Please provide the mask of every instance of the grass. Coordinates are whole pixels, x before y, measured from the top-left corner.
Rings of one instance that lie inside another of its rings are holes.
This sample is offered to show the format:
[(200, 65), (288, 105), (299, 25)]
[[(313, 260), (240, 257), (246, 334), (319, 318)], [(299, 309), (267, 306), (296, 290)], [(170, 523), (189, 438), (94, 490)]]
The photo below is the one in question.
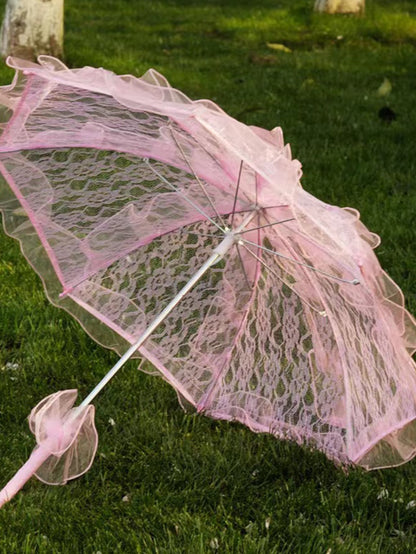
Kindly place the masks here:
[[(218, 1), (174, 0), (152, 1), (80, 0), (66, 3), (66, 62), (72, 66), (93, 65), (140, 76), (151, 65), (166, 75), (172, 84), (194, 98), (211, 97), (232, 115), (247, 123), (270, 128), (281, 125), (296, 157), (303, 161), (303, 186), (327, 202), (358, 207), (367, 226), (383, 237), (377, 254), (386, 270), (403, 287), (410, 309), (416, 314), (416, 265), (414, 220), (416, 197), (414, 144), (416, 123), (414, 62), (416, 51), (416, 9), (412, 1), (368, 0), (365, 18), (313, 15), (310, 0)], [(98, 455), (90, 473), (64, 487), (46, 487), (33, 479), (13, 502), (0, 511), (0, 552), (9, 553), (225, 553), (400, 553), (416, 551), (416, 462), (394, 469), (368, 473), (356, 468), (344, 473), (320, 454), (268, 436), (256, 435), (242, 427), (183, 413), (174, 393), (166, 383), (137, 371), (132, 362), (98, 399), (96, 421), (100, 438)], [(38, 278), (24, 261), (15, 242), (1, 234), (0, 281), (0, 479), (3, 484), (31, 452), (34, 442), (24, 419), (38, 400), (55, 390), (77, 387), (83, 396), (114, 362), (115, 356), (94, 344), (70, 317), (48, 304)], [(390, 125), (380, 120), (377, 111), (386, 104), (398, 114)], [(389, 97), (379, 97), (376, 91), (386, 77), (393, 85)], [(12, 72), (1, 65), (0, 80), (10, 82)], [(267, 43), (282, 44), (291, 52), (273, 50)]]

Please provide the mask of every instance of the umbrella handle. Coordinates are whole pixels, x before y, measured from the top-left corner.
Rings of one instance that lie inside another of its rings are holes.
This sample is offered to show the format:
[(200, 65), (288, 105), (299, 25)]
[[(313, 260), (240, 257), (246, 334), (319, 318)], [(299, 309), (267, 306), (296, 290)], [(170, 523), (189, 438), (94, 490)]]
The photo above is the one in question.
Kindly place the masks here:
[(14, 496), (24, 485), (52, 453), (46, 448), (41, 445), (34, 449), (31, 455), (24, 465), (20, 469), (10, 480), (0, 492), (0, 508), (6, 503), (10, 501)]

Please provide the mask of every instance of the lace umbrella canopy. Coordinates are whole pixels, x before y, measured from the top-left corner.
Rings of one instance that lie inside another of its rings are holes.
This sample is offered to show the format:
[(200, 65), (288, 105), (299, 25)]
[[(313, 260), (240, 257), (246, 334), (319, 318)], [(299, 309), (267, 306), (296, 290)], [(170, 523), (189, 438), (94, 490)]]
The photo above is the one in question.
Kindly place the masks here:
[(336, 461), (376, 468), (397, 465), (413, 457), (416, 447), (416, 372), (412, 355), (416, 346), (416, 324), (404, 307), (403, 294), (381, 268), (373, 252), (380, 240), (366, 229), (355, 210), (327, 205), (302, 189), (300, 163), (292, 159), (279, 128), (269, 131), (239, 123), (210, 101), (191, 101), (152, 69), (139, 79), (89, 67), (71, 70), (54, 58), (40, 57), (38, 65), (11, 58), (8, 63), (17, 70), (13, 84), (0, 90), (4, 124), (0, 142), (1, 206), (6, 232), (20, 241), (23, 252), (42, 279), (51, 302), (69, 311), (98, 343), (126, 354), (96, 389), (75, 409), (76, 391), (61, 391), (40, 402), (29, 418), (39, 446), (11, 486), (3, 491), (0, 503), (8, 500), (34, 471), (45, 483), (63, 483), (89, 469), (97, 445), (92, 399), (130, 355), (148, 358), (157, 374), (169, 382), (187, 402), (210, 417), (243, 422), (256, 432), (267, 432), (316, 447)]

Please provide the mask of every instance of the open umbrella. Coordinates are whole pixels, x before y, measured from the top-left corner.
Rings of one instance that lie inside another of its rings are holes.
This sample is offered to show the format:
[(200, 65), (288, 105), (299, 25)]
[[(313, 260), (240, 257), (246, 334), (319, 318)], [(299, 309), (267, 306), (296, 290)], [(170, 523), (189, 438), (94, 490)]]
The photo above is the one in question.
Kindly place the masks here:
[(381, 268), (373, 252), (379, 238), (366, 229), (355, 210), (326, 205), (302, 189), (300, 163), (291, 159), (289, 146), (284, 146), (280, 128), (270, 131), (238, 123), (210, 101), (192, 101), (152, 70), (139, 79), (89, 67), (71, 70), (54, 58), (41, 57), (38, 64), (11, 58), (8, 63), (17, 70), (13, 84), (0, 90), (4, 121), (0, 143), (0, 169), (4, 182), (0, 200), (6, 232), (20, 241), (23, 252), (43, 280), (49, 299), (75, 316), (96, 341), (124, 355), (87, 397), (75, 408), (76, 391), (60, 391), (41, 401), (31, 413), (30, 426), (39, 444), (28, 461), (0, 494), (0, 505), (11, 498), (33, 473), (46, 483), (61, 484), (90, 468), (97, 446), (92, 400), (131, 355), (149, 359), (156, 373), (169, 382), (185, 401), (210, 417), (241, 421), (252, 429), (315, 446), (337, 461), (372, 468), (400, 464), (414, 455), (416, 446), (416, 371), (412, 355), (416, 346), (416, 324), (404, 307), (403, 294)]

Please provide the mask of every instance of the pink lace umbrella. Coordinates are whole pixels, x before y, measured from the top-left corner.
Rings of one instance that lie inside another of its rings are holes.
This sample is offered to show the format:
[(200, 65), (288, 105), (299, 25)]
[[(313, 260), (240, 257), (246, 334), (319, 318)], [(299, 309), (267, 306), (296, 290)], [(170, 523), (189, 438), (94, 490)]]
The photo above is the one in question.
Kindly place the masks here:
[(252, 429), (315, 446), (337, 461), (375, 468), (399, 464), (414, 456), (416, 445), (416, 371), (412, 357), (416, 344), (416, 323), (404, 308), (403, 294), (381, 268), (372, 250), (380, 241), (362, 225), (356, 210), (326, 205), (300, 188), (300, 162), (291, 159), (289, 146), (284, 146), (280, 129), (268, 131), (237, 122), (210, 101), (191, 101), (152, 70), (139, 79), (88, 67), (70, 70), (54, 58), (40, 57), (39, 65), (10, 58), (8, 64), (17, 70), (13, 84), (0, 90), (4, 122), (0, 146), (0, 169), (5, 182), (0, 199), (6, 231), (21, 242), (23, 252), (42, 279), (51, 302), (69, 311), (98, 342), (125, 355), (78, 407), (74, 407), (76, 391), (61, 391), (46, 398), (31, 412), (30, 425), (38, 444), (29, 460), (0, 494), (0, 505), (10, 499), (34, 472), (45, 483), (60, 484), (85, 472), (92, 463), (97, 444), (92, 400), (130, 356), (148, 358), (157, 374), (169, 382), (187, 402), (210, 417), (243, 422)]

